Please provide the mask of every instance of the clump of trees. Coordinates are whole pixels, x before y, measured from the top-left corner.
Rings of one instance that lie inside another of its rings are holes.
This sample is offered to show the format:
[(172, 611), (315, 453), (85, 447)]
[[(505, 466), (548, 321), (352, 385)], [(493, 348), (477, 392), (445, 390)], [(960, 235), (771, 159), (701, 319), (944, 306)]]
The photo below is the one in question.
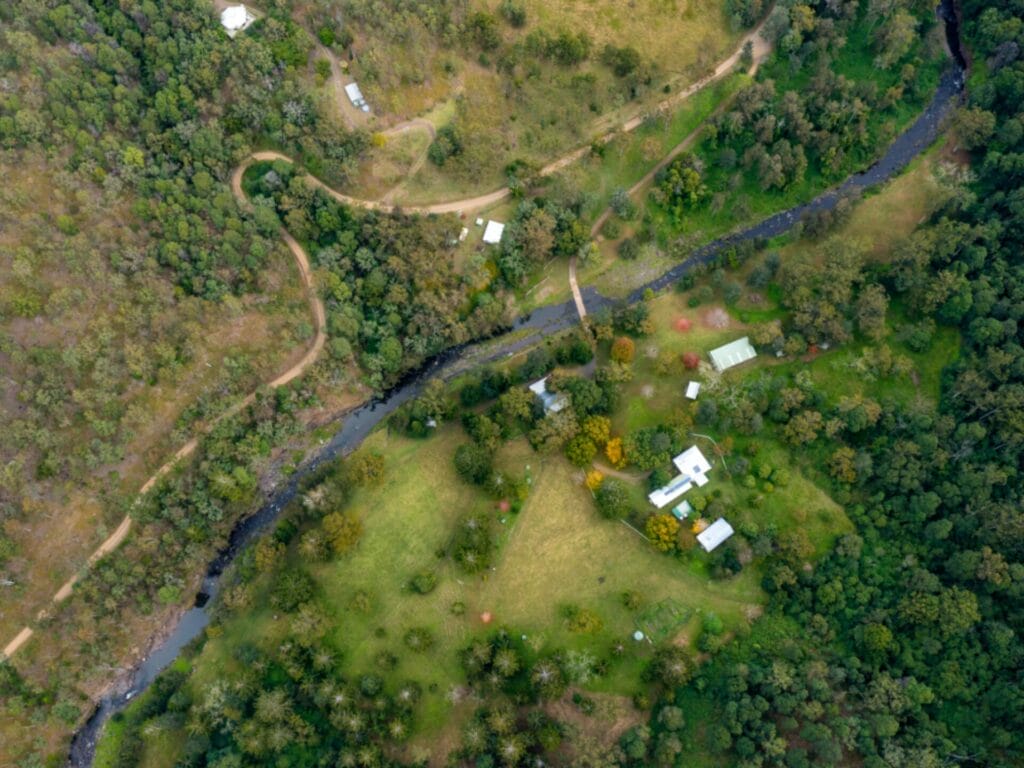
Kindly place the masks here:
[(473, 306), (453, 315), (453, 307), (464, 306), (469, 287), (446, 259), (436, 259), (436, 250), (450, 235), (452, 221), (410, 218), (349, 209), (307, 183), (286, 163), (254, 167), (249, 186), (258, 210), (275, 211), (292, 235), (310, 245), (313, 259), (319, 271), (327, 311), (328, 331), (333, 338), (345, 340), (333, 362), (339, 368), (358, 361), (372, 387), (381, 390), (397, 381), (400, 376), (446, 348), (487, 334), (506, 321), (504, 295), (498, 286), (495, 294), (477, 294)]

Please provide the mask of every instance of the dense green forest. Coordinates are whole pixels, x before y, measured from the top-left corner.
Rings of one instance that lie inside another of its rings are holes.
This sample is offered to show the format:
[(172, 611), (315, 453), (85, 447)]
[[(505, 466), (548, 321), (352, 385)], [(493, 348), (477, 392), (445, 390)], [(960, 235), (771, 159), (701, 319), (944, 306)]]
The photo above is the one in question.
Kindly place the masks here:
[[(1024, 646), (1021, 641), (1024, 527), (1021, 512), (1022, 490), (1024, 359), (1020, 322), (1024, 303), (1024, 228), (1021, 107), (1024, 102), (1024, 6), (1020, 2), (964, 2), (964, 37), (974, 57), (969, 104), (956, 120), (961, 143), (972, 151), (977, 180), (968, 194), (958, 196), (899, 249), (893, 262), (868, 278), (925, 323), (958, 326), (965, 340), (959, 359), (944, 372), (939, 409), (882, 401), (877, 420), (829, 441), (832, 472), (840, 480), (857, 526), (812, 572), (796, 571), (783, 555), (776, 558), (765, 581), (772, 595), (770, 613), (749, 637), (733, 645), (700, 670), (692, 685), (666, 694), (644, 734), (646, 750), (625, 745), (627, 765), (674, 764), (662, 758), (683, 748), (677, 737), (662, 723), (659, 712), (710, 700), (707, 744), (735, 765), (827, 766), (853, 759), (867, 766), (1018, 765), (1024, 756)], [(836, 283), (824, 275), (819, 294), (832, 314)], [(819, 326), (818, 339), (836, 335)]]

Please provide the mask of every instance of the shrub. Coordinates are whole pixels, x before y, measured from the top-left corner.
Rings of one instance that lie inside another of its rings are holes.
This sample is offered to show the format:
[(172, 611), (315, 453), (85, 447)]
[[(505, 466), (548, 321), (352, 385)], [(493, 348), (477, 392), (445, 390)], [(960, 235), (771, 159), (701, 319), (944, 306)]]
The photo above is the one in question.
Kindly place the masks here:
[(595, 634), (600, 632), (603, 627), (603, 621), (597, 613), (589, 609), (571, 607), (567, 610), (568, 616), (568, 629), (572, 632), (582, 634)]
[(415, 652), (424, 652), (430, 649), (434, 644), (434, 638), (430, 630), (420, 627), (409, 629), (403, 639), (406, 646), (411, 650)]
[(645, 602), (642, 593), (631, 590), (622, 593), (622, 601), (623, 605), (626, 609), (634, 612), (640, 610), (643, 606)]
[(448, 124), (437, 131), (436, 137), (429, 147), (428, 154), (430, 161), (439, 167), (444, 166), (449, 158), (460, 155), (463, 149), (462, 140), (454, 125)]
[(625, 189), (619, 188), (613, 192), (610, 201), (610, 207), (617, 216), (624, 220), (632, 219), (637, 214), (637, 207)]
[(489, 566), (490, 558), (493, 548), (490, 519), (480, 514), (466, 516), (457, 526), (449, 548), (455, 561), (465, 570), (472, 573), (478, 572)]
[(462, 479), (476, 485), (483, 485), (489, 478), (493, 470), (491, 453), (476, 444), (466, 444), (458, 447), (455, 452), (454, 457), (455, 468)]
[(513, 0), (504, 0), (499, 7), (499, 11), (503, 18), (512, 26), (518, 28), (525, 26), (527, 19), (527, 12), (524, 4)]
[(271, 571), (282, 560), (285, 553), (285, 546), (276, 540), (271, 536), (265, 536), (260, 539), (255, 548), (254, 553), (254, 559), (257, 570), (265, 573)]
[(332, 513), (325, 516), (322, 523), (325, 535), (334, 553), (339, 555), (350, 551), (360, 539), (363, 529), (361, 521), (355, 514)]
[(438, 578), (436, 572), (431, 569), (426, 569), (415, 574), (409, 583), (410, 589), (418, 594), (425, 595), (431, 593), (436, 587), (438, 583)]
[(272, 589), (270, 598), (272, 606), (287, 613), (294, 612), (302, 604), (308, 602), (314, 595), (316, 586), (312, 577), (303, 569), (294, 567), (286, 569), (278, 576)]
[(622, 240), (618, 247), (618, 254), (622, 259), (629, 260), (635, 260), (640, 252), (640, 244), (633, 236)]
[(678, 521), (673, 515), (665, 513), (648, 516), (645, 528), (648, 537), (655, 548), (663, 552), (670, 552), (675, 548), (676, 538), (680, 525)]
[(321, 26), (317, 31), (317, 36), (320, 42), (325, 46), (330, 46), (334, 44), (335, 40), (335, 34), (333, 29), (327, 26)]
[(595, 494), (598, 511), (605, 517), (612, 519), (621, 519), (626, 517), (630, 511), (629, 495), (625, 486), (621, 481), (614, 479), (606, 479)]
[(618, 239), (622, 232), (622, 226), (618, 219), (610, 216), (605, 222), (601, 230), (604, 237), (610, 240)]
[(565, 453), (568, 460), (577, 467), (584, 467), (590, 464), (596, 454), (597, 449), (593, 442), (585, 435), (578, 435), (570, 441), (566, 446)]
[(627, 337), (619, 337), (613, 342), (610, 352), (610, 356), (613, 361), (624, 364), (628, 364), (632, 362), (635, 356), (635, 345), (633, 341)]
[(621, 438), (616, 437), (609, 440), (605, 447), (605, 454), (610, 463), (616, 468), (622, 468), (626, 463)]

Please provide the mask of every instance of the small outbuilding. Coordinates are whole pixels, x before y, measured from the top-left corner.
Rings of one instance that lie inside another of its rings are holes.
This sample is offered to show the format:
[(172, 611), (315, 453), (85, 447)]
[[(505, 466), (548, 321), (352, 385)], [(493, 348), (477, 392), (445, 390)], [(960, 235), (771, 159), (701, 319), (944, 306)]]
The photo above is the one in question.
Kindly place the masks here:
[(712, 364), (717, 371), (722, 372), (756, 357), (756, 352), (748, 337), (743, 337), (713, 350), (709, 353)]
[(547, 377), (529, 385), (529, 390), (541, 399), (545, 413), (556, 413), (564, 409), (568, 404), (568, 398), (564, 393), (552, 392), (547, 389), (546, 385)]
[(702, 532), (697, 535), (697, 540), (707, 552), (711, 552), (730, 537), (733, 535), (734, 531), (731, 525), (723, 518), (719, 518)]
[(502, 238), (505, 225), (503, 223), (491, 220), (488, 220), (483, 236), (483, 242), (490, 244), (499, 244)]
[(228, 6), (223, 10), (220, 17), (221, 23), (229, 37), (233, 38), (240, 32), (245, 30), (256, 20), (256, 16), (243, 4)]
[(693, 507), (689, 502), (684, 500), (672, 509), (672, 515), (681, 521), (687, 518), (692, 511), (693, 513)]
[(697, 400), (701, 387), (701, 382), (693, 381), (688, 382), (685, 394), (686, 398), (690, 400)]

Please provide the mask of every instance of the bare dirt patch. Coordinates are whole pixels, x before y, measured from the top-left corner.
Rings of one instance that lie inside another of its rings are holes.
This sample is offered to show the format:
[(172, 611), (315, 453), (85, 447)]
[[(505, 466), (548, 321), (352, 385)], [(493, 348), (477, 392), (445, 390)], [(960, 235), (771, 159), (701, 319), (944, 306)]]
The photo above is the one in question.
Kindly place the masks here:
[(715, 307), (706, 311), (703, 315), (702, 320), (705, 327), (718, 330), (727, 329), (730, 325), (730, 317), (724, 308), (720, 307)]
[(571, 701), (574, 691), (570, 690), (559, 701), (549, 704), (546, 708), (548, 714), (560, 722), (568, 723), (572, 725), (577, 734), (576, 741), (592, 741), (607, 747), (612, 745), (630, 728), (641, 724), (646, 718), (645, 713), (634, 709), (629, 697), (578, 691), (596, 703), (594, 714), (587, 716)]

